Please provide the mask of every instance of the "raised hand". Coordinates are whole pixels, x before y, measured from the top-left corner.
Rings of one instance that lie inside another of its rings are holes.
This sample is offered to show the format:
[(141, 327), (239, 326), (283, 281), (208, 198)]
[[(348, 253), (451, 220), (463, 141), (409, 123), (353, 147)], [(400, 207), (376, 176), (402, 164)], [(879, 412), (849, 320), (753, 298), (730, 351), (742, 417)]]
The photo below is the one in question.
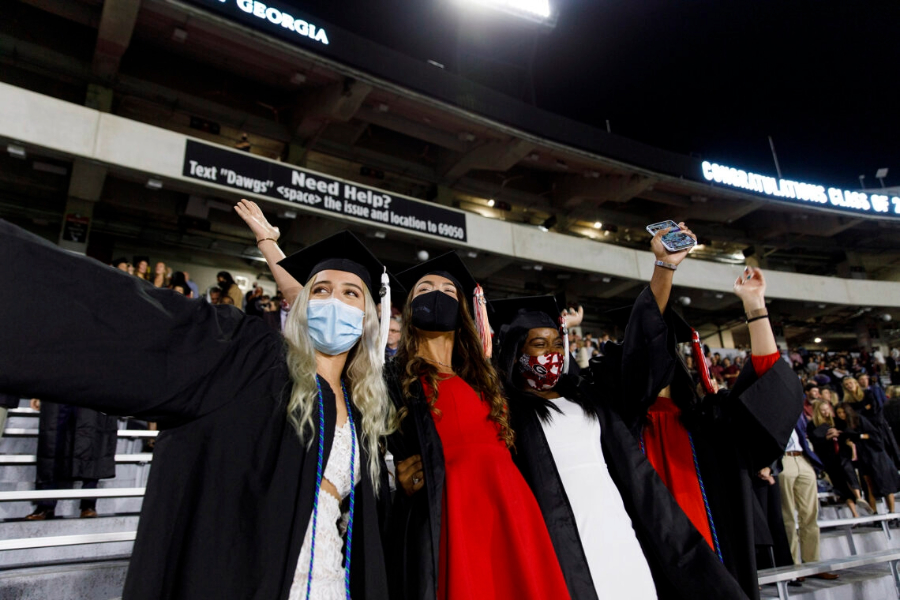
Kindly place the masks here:
[(579, 305), (577, 309), (569, 308), (562, 310), (561, 316), (565, 318), (567, 328), (576, 327), (580, 325), (584, 317), (584, 311), (583, 307)]
[[(690, 252), (691, 248), (672, 253), (667, 250), (663, 245), (661, 240), (662, 236), (671, 231), (670, 227), (657, 232), (653, 237), (651, 241), (651, 248), (657, 260), (660, 260), (671, 264), (678, 265)], [(680, 222), (678, 226), (683, 232), (691, 237), (696, 241), (698, 237), (689, 229), (688, 229), (684, 222)]]
[(258, 242), (265, 239), (272, 239), (277, 241), (280, 236), (280, 232), (279, 228), (271, 225), (267, 220), (264, 214), (255, 202), (243, 198), (235, 207), (236, 212), (247, 224), (255, 236)]
[(766, 284), (765, 279), (761, 270), (755, 267), (746, 267), (741, 275), (737, 279), (734, 284), (733, 289), (734, 293), (743, 301), (745, 311), (748, 311), (765, 307), (765, 298)]

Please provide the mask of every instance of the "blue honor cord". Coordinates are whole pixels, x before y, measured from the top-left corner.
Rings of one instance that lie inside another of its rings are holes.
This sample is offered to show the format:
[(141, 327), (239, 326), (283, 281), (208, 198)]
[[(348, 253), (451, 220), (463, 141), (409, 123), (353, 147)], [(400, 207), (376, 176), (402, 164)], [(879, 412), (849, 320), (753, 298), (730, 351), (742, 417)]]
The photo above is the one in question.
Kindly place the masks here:
[[(344, 575), (346, 596), (347, 600), (351, 600), (350, 587), (350, 573), (355, 497), (355, 474), (356, 448), (357, 442), (355, 425), (350, 400), (343, 379), (341, 385), (347, 409), (351, 432), (351, 444), (350, 477), (351, 487), (349, 497), (349, 515), (345, 548)], [(318, 503), (323, 475), (325, 424), (323, 395), (319, 379), (317, 374), (316, 379), (318, 398), (319, 432), (316, 484), (313, 507), (313, 517), (311, 537), (311, 546), (306, 591), (306, 600), (310, 600), (316, 539)]]

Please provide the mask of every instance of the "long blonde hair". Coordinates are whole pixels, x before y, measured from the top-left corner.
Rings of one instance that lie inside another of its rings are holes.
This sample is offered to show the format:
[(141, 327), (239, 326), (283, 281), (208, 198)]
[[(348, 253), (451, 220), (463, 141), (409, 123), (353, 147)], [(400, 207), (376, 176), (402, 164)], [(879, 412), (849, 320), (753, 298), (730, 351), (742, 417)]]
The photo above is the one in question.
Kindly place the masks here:
[[(362, 419), (356, 424), (360, 442), (368, 451), (368, 469), (377, 496), (380, 471), (379, 445), (383, 438), (392, 432), (389, 424), (394, 423), (394, 411), (382, 375), (382, 349), (379, 344), (380, 328), (376, 306), (367, 288), (363, 287), (365, 314), (362, 335), (349, 353), (344, 370), (352, 403), (359, 411)], [(316, 382), (317, 368), (315, 350), (308, 331), (307, 309), (314, 276), (303, 288), (290, 310), (285, 325), (285, 338), (287, 345), (287, 363), (293, 386), (287, 409), (287, 418), (307, 447), (311, 447), (317, 428), (313, 421), (318, 393)]]
[[(844, 390), (843, 398), (843, 402), (853, 403), (862, 401), (864, 397), (864, 392), (861, 386), (859, 385), (858, 380), (852, 377), (845, 377), (842, 381), (842, 386)], [(844, 385), (848, 380), (852, 380), (856, 385), (856, 391), (852, 394)]]
[(824, 424), (826, 424), (833, 428), (835, 425), (833, 416), (829, 416), (827, 417), (821, 414), (822, 408), (827, 405), (830, 406), (830, 403), (826, 400), (818, 400), (813, 403), (813, 416), (812, 420), (815, 427), (818, 427)]

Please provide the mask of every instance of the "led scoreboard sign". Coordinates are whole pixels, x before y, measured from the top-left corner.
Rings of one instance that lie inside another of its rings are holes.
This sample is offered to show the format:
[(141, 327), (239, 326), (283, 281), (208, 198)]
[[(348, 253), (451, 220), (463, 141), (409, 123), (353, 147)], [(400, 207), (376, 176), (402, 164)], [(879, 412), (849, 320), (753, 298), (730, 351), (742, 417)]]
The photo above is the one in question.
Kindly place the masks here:
[(869, 194), (832, 187), (826, 189), (824, 186), (771, 177), (709, 162), (703, 160), (701, 167), (704, 180), (794, 203), (803, 203), (822, 208), (875, 216), (900, 216), (900, 196), (892, 196), (881, 194)]

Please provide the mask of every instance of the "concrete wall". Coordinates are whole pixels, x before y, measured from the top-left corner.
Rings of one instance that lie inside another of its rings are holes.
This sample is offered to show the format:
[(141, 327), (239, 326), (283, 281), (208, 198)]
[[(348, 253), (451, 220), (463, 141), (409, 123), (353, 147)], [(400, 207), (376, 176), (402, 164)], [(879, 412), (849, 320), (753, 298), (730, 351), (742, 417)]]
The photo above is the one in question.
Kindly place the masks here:
[[(231, 199), (237, 197), (235, 190), (186, 178), (181, 175), (187, 136), (0, 83), (0, 138), (50, 150), (68, 157), (79, 157), (110, 165), (116, 170), (159, 177), (182, 188)], [(646, 281), (653, 270), (653, 254), (566, 235), (542, 232), (535, 228), (486, 218), (476, 214), (466, 213), (469, 243), (457, 245), (542, 264), (554, 264), (578, 270)], [(900, 307), (900, 283), (887, 281), (867, 281), (770, 271), (766, 274), (769, 287), (768, 296), (772, 298), (866, 306)], [(686, 261), (675, 279), (679, 286), (729, 293), (741, 267), (702, 261)], [(314, 212), (326, 217), (354, 220), (350, 217), (340, 217), (300, 205), (283, 202), (296, 210)], [(244, 193), (265, 203), (280, 203), (270, 198)], [(414, 237), (430, 237), (397, 228), (399, 234)], [(444, 237), (432, 239), (450, 244)]]

